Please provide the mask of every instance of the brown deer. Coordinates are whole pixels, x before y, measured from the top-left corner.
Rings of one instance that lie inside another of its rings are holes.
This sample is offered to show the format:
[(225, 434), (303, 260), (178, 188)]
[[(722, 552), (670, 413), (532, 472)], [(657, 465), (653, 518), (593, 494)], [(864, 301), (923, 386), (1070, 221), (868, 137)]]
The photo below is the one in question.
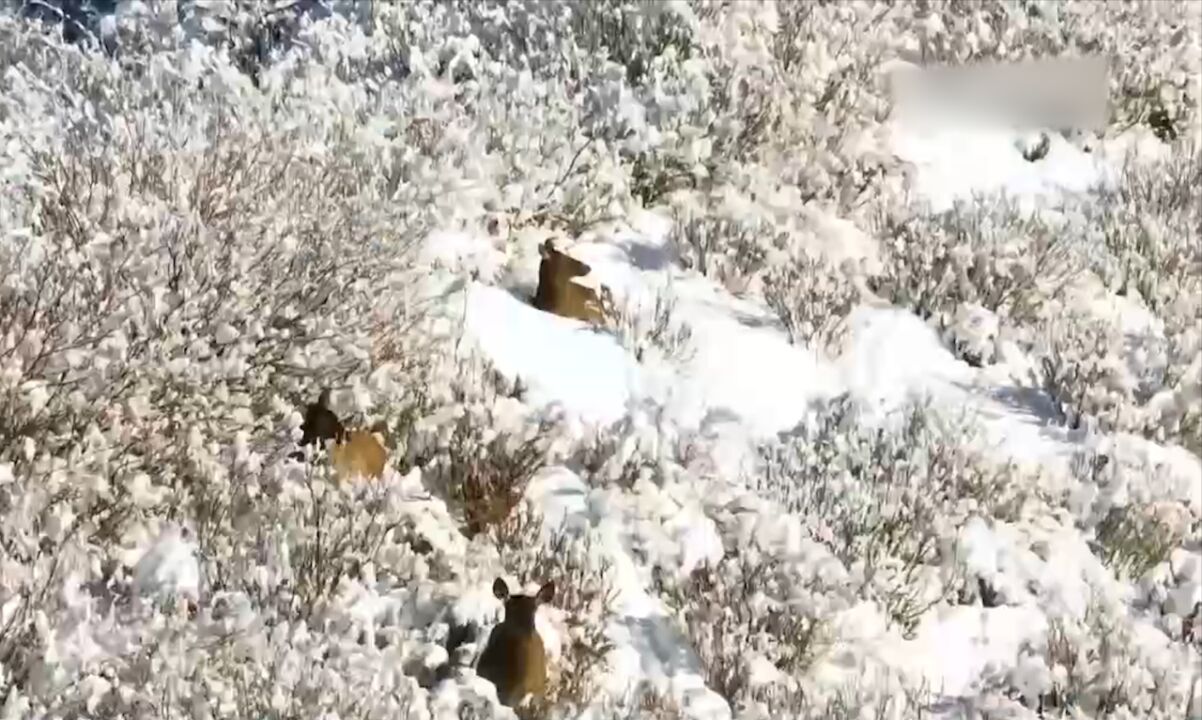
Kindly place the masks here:
[(605, 303), (609, 301), (608, 289), (602, 287), (600, 299), (596, 290), (574, 282), (574, 278), (586, 275), (591, 271), (590, 266), (556, 249), (549, 238), (539, 248), (541, 259), (539, 271), (539, 282), (533, 304), (539, 310), (592, 323), (602, 324), (605, 313)]
[(554, 598), (555, 588), (552, 580), (544, 584), (535, 595), (511, 595), (503, 579), (497, 578), (493, 587), (494, 595), (504, 602), (504, 619), (491, 632), (477, 666), (477, 674), (496, 685), (498, 699), (503, 705), (511, 707), (522, 701), (527, 695), (542, 697), (546, 687), (546, 654), (541, 638), (535, 628), (535, 615), (539, 605), (550, 602)]
[[(330, 442), (329, 456), (338, 477), (344, 481), (356, 476), (378, 479), (382, 476), (387, 456), (382, 440), (377, 433), (360, 430), (347, 430), (334, 412), (329, 409), (329, 389), (323, 389), (316, 402), (307, 406), (301, 427), (302, 437), (299, 444), (304, 446)], [(304, 458), (302, 453), (294, 453), (292, 457), (298, 459)]]

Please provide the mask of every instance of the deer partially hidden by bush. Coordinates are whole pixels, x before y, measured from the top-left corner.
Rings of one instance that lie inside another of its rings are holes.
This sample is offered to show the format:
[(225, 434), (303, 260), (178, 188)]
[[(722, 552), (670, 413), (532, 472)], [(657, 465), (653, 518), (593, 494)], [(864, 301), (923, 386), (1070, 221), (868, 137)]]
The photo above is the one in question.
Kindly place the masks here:
[(552, 240), (548, 239), (539, 247), (541, 259), (539, 271), (539, 282), (533, 304), (539, 310), (592, 323), (600, 324), (604, 322), (606, 310), (612, 303), (608, 289), (602, 286), (599, 298), (597, 290), (575, 282), (575, 278), (587, 275), (591, 270), (589, 265), (567, 255), (554, 247)]
[[(337, 416), (329, 407), (329, 389), (321, 391), (317, 401), (306, 407), (301, 427), (302, 437), (299, 444), (303, 447), (311, 445), (329, 443), (328, 448), (329, 457), (338, 477), (343, 480), (348, 480), (358, 475), (375, 480), (382, 476), (387, 457), (382, 437), (379, 433), (361, 430), (347, 430)], [(293, 453), (294, 459), (303, 459), (303, 452)]]
[(535, 628), (535, 616), (539, 605), (552, 601), (555, 591), (553, 580), (544, 584), (535, 595), (511, 595), (503, 579), (497, 578), (493, 587), (494, 595), (504, 602), (504, 620), (491, 631), (485, 648), (477, 665), (477, 674), (496, 685), (498, 699), (504, 705), (511, 707), (519, 703), (528, 695), (541, 699), (546, 689), (546, 654), (541, 638)]

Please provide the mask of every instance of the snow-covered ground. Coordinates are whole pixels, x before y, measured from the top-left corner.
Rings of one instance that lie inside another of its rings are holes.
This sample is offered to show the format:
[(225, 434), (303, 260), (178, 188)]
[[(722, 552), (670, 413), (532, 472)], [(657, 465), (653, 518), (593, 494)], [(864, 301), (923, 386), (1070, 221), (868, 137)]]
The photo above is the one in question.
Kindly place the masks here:
[[(594, 277), (622, 298), (646, 306), (658, 292), (671, 292), (675, 319), (692, 328), (691, 352), (683, 359), (656, 357), (639, 362), (614, 336), (576, 321), (537, 311), (516, 292), (481, 282), (470, 283), (456, 300), (465, 306), (464, 336), (503, 372), (528, 384), (531, 404), (556, 406), (582, 423), (613, 424), (632, 416), (658, 424), (658, 432), (704, 433), (713, 474), (654, 498), (629, 497), (597, 506), (588, 501), (588, 487), (565, 466), (549, 467), (530, 487), (530, 502), (554, 527), (566, 517), (603, 529), (617, 587), (611, 636), (615, 641), (612, 687), (623, 688), (645, 681), (668, 686), (692, 718), (730, 717), (728, 707), (706, 690), (694, 662), (678, 660), (690, 654), (686, 640), (665, 621), (666, 609), (650, 590), (650, 565), (678, 564), (682, 572), (722, 556), (721, 540), (703, 507), (725, 494), (737, 493), (756, 444), (802, 422), (811, 403), (846, 391), (882, 414), (915, 397), (934, 397), (937, 407), (981, 419), (996, 460), (1045, 469), (1048, 483), (1064, 484), (1081, 438), (1056, 426), (1041, 410), (1037, 392), (1031, 400), (954, 357), (929, 326), (905, 310), (861, 305), (850, 318), (848, 339), (836, 358), (791, 343), (776, 317), (756, 300), (735, 298), (720, 285), (670, 261), (666, 219), (649, 211), (574, 245), (572, 255), (592, 265)], [(1056, 602), (1084, 613), (1094, 579), (1108, 575), (1077, 531), (1059, 526), (991, 528), (979, 520), (961, 531), (968, 564), (996, 582), (1011, 604), (995, 608), (961, 607), (928, 612), (910, 640), (886, 629), (879, 618), (844, 640), (901, 671), (919, 674), (936, 693), (936, 718), (964, 718), (954, 700), (973, 698), (986, 678), (1022, 671), (1023, 648), (1041, 641), (1047, 633), (1046, 605)], [(898, 128), (892, 140), (898, 157), (915, 165), (916, 200), (937, 209), (979, 193), (1004, 191), (1033, 208), (1055, 200), (1059, 193), (1085, 194), (1116, 171), (1115, 165), (1055, 137), (1047, 162), (1027, 163), (1016, 149), (1021, 132), (951, 127), (939, 130)], [(1196, 513), (1202, 512), (1202, 467), (1195, 456), (1128, 437), (1129, 451), (1159, 458), (1169, 469), (1167, 499), (1183, 501)], [(630, 540), (647, 514), (665, 519), (659, 546), (668, 559), (633, 553)], [(497, 252), (488, 238), (459, 237), (460, 262), (475, 268)], [(835, 224), (820, 242), (837, 247), (855, 243)], [(531, 254), (517, 273), (536, 274), (537, 255)], [(848, 623), (863, 623), (863, 608), (850, 608)], [(1030, 548), (1039, 542), (1050, 548), (1037, 557)], [(428, 242), (445, 245), (443, 235)]]
[[(599, 28), (556, 25), (573, 52), (497, 41), (528, 16), (470, 9), (391, 8), (371, 37), (335, 20), (249, 80), (243, 59), (179, 40), (171, 17), (130, 2), (103, 29), (146, 41), (145, 83), (110, 56), (74, 54), (0, 16), (0, 29), (18, 50), (0, 77), (0, 387), (14, 407), (1, 418), (0, 527), (0, 661), (0, 717), (511, 717), (472, 666), (503, 608), (490, 589), (498, 576), (527, 593), (554, 579), (558, 594), (536, 617), (559, 703), (547, 717), (678, 717), (642, 704), (649, 688), (692, 720), (801, 716), (955, 720), (1109, 717), (1111, 697), (1147, 703), (1116, 718), (1173, 707), (1201, 719), (1202, 462), (1181, 433), (1148, 431), (1147, 416), (1181, 423), (1198, 404), (1197, 358), (1181, 373), (1164, 347), (1175, 310), (1133, 258), (1089, 259), (1088, 273), (1042, 292), (1043, 313), (1100, 322), (1116, 339), (1107, 374), (1079, 364), (1097, 414), (1141, 382), (1158, 391), (1117, 432), (1066, 422), (1050, 384), (1046, 327), (1020, 337), (1013, 303), (957, 302), (950, 328), (874, 286), (906, 235), (884, 236), (863, 204), (925, 217), (1007, 195), (1022, 213), (1056, 223), (1124, 187), (1130, 160), (1160, 172), (1179, 150), (1141, 124), (1081, 143), (1048, 131), (1045, 157), (1025, 158), (1041, 131), (922, 114), (882, 116), (866, 84), (887, 56), (985, 43), (986, 25), (952, 34), (931, 14), (894, 39), (869, 4), (819, 9), (791, 66), (840, 89), (821, 100), (772, 84), (755, 68), (780, 52), (772, 3), (707, 12), (663, 2), (697, 38), (696, 58), (670, 51), (619, 68), (604, 53), (561, 67)], [(346, 418), (382, 420), (396, 452), (380, 482), (325, 483), (312, 467), (283, 460), (316, 386), (335, 385), (334, 405)], [(827, 343), (796, 341), (765, 291), (764, 273), (792, 253), (829, 259), (860, 294)], [(705, 275), (682, 255), (679, 209), (707, 204), (712, 215), (775, 223), (759, 242), (765, 269)], [(610, 289), (621, 315), (602, 328), (533, 308), (542, 242), (553, 236), (593, 269), (585, 282)], [(475, 471), (524, 488), (495, 535), (469, 535), (455, 483)], [(750, 121), (756, 86), (800, 143), (761, 163), (731, 149), (730, 129)], [(897, 446), (915, 405), (965, 447)], [(662, 174), (727, 183), (719, 192), (634, 190), (663, 154)], [(43, 284), (60, 293), (68, 319), (25, 333), (11, 323), (41, 316)], [(1036, 287), (1046, 278), (1000, 251), (981, 272)], [(1154, 265), (1165, 287), (1198, 288), (1188, 257)], [(93, 121), (111, 140), (88, 165), (70, 150)], [(857, 206), (847, 168), (860, 162), (886, 178)], [(745, 92), (699, 114), (719, 77)], [(896, 538), (882, 518), (901, 505), (919, 518)], [(907, 463), (921, 487), (895, 487), (887, 462)], [(740, 586), (713, 568), (773, 567)], [(736, 617), (739, 646), (701, 645)], [(1197, 38), (1173, 33), (1178, 65), (1197, 55)], [(1185, 359), (1200, 357), (1193, 328), (1176, 328)], [(826, 31), (863, 44), (845, 63)], [(984, 350), (972, 361), (948, 338), (966, 333)], [(805, 641), (780, 629), (802, 617), (819, 630)], [(1158, 253), (1164, 230), (1147, 223), (1142, 253)], [(833, 439), (818, 432), (840, 407), (851, 408)], [(909, 274), (930, 273), (934, 260), (914, 254)], [(139, 37), (129, 20), (167, 25)], [(875, 437), (885, 457), (856, 456)], [(575, 97), (578, 71), (594, 84)], [(971, 237), (949, 255), (972, 255)], [(1114, 511), (1133, 524), (1106, 525)]]

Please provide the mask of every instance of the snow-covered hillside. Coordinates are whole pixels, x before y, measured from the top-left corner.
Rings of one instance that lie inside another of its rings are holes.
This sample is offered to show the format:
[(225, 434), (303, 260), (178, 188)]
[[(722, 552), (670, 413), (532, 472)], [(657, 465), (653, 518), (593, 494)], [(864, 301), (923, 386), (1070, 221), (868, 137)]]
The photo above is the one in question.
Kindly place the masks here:
[[(103, 43), (72, 43), (28, 18), (0, 14), (0, 686), (0, 717), (276, 718), (513, 717), (472, 665), (501, 614), (494, 578), (529, 592), (554, 579), (557, 592), (535, 623), (549, 658), (548, 695), (516, 710), (521, 718), (1202, 718), (1202, 252), (1199, 11), (1189, 2), (939, 5), (613, 2), (413, 3), (281, 24), (256, 5), (228, 24), (231, 5), (122, 2), (95, 26)], [(900, 63), (1002, 61), (1082, 51), (1113, 53), (1111, 125), (1086, 139), (1038, 129), (890, 112), (889, 75)], [(384, 427), (390, 463), (381, 481), (334, 482), (323, 460), (290, 461), (302, 410), (325, 387), (348, 425)], [(530, 304), (548, 237), (592, 268), (586, 282), (610, 289), (615, 303), (599, 326), (541, 311)], [(1041, 131), (1047, 155), (1029, 159)]]

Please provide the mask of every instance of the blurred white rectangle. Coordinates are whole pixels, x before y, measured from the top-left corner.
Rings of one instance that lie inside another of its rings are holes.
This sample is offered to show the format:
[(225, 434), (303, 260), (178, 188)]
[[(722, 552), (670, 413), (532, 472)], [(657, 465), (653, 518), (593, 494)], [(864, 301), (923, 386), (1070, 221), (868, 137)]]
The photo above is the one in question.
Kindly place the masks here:
[(914, 67), (894, 75), (892, 87), (894, 105), (904, 112), (942, 112), (990, 121), (1002, 121), (1028, 127), (1103, 129), (1108, 119), (1108, 64), (1101, 56), (1069, 59), (1048, 59), (1012, 64), (987, 64), (963, 66)]

